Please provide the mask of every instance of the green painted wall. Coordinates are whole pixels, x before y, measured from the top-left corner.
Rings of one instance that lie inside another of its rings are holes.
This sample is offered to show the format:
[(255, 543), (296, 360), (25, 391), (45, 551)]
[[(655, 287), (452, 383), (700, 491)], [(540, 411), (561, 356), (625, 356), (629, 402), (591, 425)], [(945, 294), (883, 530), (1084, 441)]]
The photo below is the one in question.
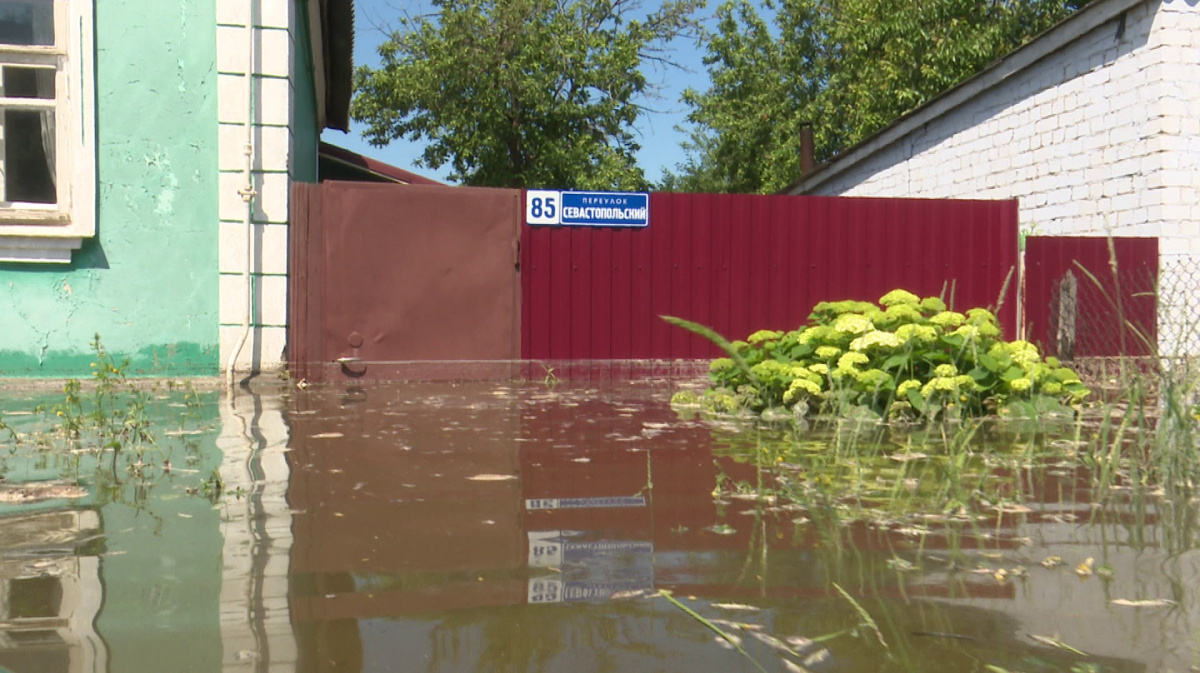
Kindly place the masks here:
[(87, 376), (91, 359), (89, 343), (98, 332), (109, 351), (129, 357), (136, 373), (167, 375), (210, 375), (218, 373), (218, 209), (216, 37), (215, 2), (122, 0), (96, 2), (97, 237), (86, 242), (69, 265), (0, 264), (0, 376), (23, 377)]
[(295, 157), (293, 164), (293, 179), (300, 182), (313, 183), (318, 182), (318, 157), (320, 134), (314, 80), (314, 71), (307, 2), (303, 0), (295, 0), (297, 22), (294, 37), (292, 84), (294, 89), (293, 112), (293, 150)]

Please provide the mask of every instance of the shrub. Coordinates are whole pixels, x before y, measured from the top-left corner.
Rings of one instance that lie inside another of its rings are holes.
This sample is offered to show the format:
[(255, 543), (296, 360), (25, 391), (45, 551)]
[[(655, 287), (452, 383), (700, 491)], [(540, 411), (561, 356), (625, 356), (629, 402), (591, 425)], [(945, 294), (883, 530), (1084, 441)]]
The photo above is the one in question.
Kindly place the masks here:
[(714, 386), (698, 400), (712, 410), (726, 412), (740, 408), (757, 412), (784, 407), (798, 414), (843, 414), (861, 406), (888, 418), (944, 418), (1002, 413), (1013, 405), (1043, 410), (1062, 404), (1078, 404), (1090, 393), (1077, 375), (1053, 357), (1043, 358), (1033, 344), (1025, 341), (1004, 342), (994, 314), (978, 307), (964, 313), (950, 311), (939, 297), (922, 298), (899, 288), (883, 296), (877, 304), (855, 301), (821, 302), (815, 306), (806, 324), (790, 332), (759, 330), (745, 340), (728, 343), (705, 328), (674, 319), (668, 321), (710, 337), (730, 354), (712, 361), (709, 374)]

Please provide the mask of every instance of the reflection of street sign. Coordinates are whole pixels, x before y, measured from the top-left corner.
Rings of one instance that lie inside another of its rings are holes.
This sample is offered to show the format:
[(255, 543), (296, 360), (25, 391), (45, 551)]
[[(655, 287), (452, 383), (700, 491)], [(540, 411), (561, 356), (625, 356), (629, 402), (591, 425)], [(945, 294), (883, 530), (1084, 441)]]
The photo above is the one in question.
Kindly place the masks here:
[(591, 508), (646, 507), (646, 497), (640, 496), (633, 496), (597, 497), (591, 498), (554, 498), (526, 499), (526, 510), (586, 509)]
[(652, 590), (654, 583), (653, 557), (654, 549), (652, 542), (631, 540), (597, 540), (577, 539), (560, 531), (532, 531), (528, 533), (529, 545), (528, 567), (533, 568), (553, 568), (558, 572), (558, 576), (533, 578), (529, 581), (527, 599), (529, 603), (540, 603), (607, 599), (619, 592), (635, 590)]
[(526, 195), (526, 221), (529, 225), (556, 226), (648, 227), (649, 197), (647, 193), (565, 191), (548, 190), (527, 190)]

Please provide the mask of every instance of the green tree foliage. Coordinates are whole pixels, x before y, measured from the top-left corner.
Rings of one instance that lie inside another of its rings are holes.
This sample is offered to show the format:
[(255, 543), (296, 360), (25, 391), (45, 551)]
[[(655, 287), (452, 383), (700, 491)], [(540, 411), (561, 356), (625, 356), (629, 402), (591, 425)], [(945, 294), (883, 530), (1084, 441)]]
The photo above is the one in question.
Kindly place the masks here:
[(824, 161), (972, 75), (1076, 10), (1086, 0), (777, 0), (765, 0), (762, 15), (748, 0), (729, 0), (717, 9), (717, 27), (705, 37), (706, 57), (712, 83), (708, 91), (686, 91), (692, 138), (689, 161), (665, 181), (673, 189), (740, 192), (773, 192), (799, 177), (799, 129), (803, 122), (813, 123), (817, 161)]
[(638, 147), (631, 129), (643, 110), (639, 104), (651, 90), (642, 66), (652, 61), (665, 63), (665, 43), (691, 29), (696, 0), (666, 0), (657, 10), (639, 18), (637, 0), (434, 0), (435, 16), (405, 21), (380, 48), (380, 68), (359, 67), (351, 116), (367, 125), (366, 138), (377, 147), (399, 138), (427, 142), (420, 164), (435, 169), (449, 162), (454, 180), (476, 186), (644, 189), (645, 179), (633, 156)]

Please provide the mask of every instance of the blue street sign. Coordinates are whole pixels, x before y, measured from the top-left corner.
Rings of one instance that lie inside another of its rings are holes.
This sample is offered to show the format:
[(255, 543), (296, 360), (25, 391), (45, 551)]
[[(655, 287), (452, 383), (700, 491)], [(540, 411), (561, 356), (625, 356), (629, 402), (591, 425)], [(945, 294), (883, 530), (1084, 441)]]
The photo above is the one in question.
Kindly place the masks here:
[(648, 227), (648, 212), (649, 195), (644, 193), (560, 191), (547, 190), (528, 190), (526, 200), (526, 222), (531, 225), (593, 226), (620, 227)]

